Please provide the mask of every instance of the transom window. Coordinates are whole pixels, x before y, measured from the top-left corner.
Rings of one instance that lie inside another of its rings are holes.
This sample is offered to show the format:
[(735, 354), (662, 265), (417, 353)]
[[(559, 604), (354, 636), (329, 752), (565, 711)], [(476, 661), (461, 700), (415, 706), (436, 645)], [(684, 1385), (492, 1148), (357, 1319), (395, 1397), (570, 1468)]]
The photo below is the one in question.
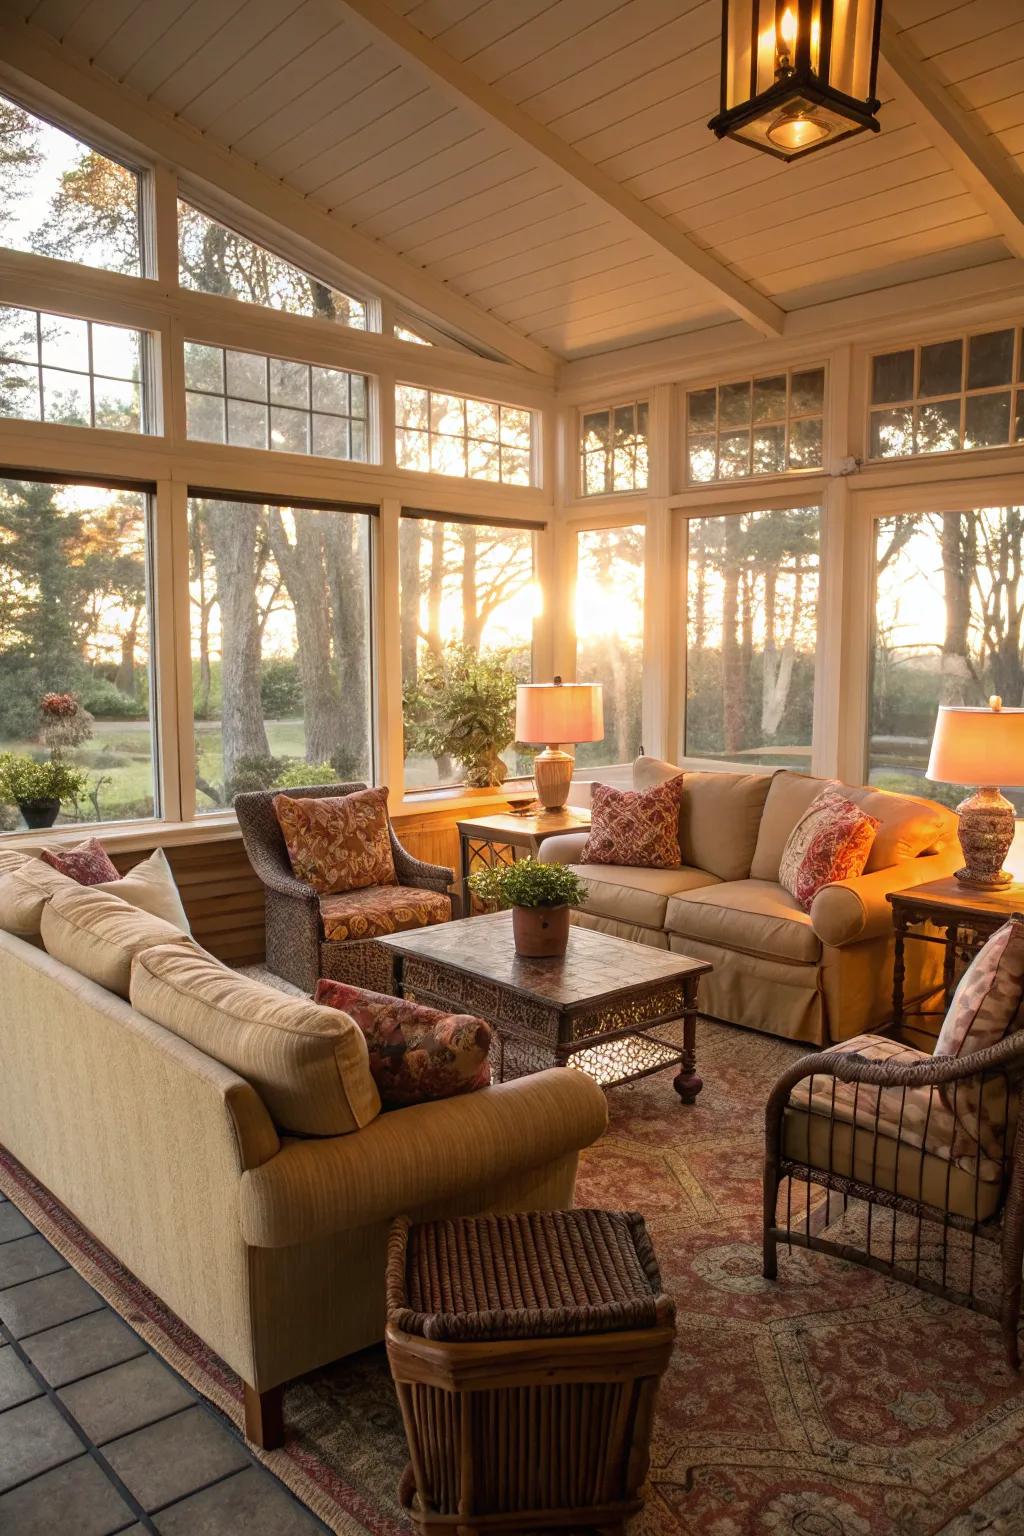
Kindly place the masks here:
[(1020, 328), (1007, 328), (874, 355), (871, 361), (869, 455), (873, 460), (1000, 446), (1024, 442), (1024, 335)]
[(138, 433), (144, 430), (143, 389), (141, 376), (143, 336), (139, 331), (28, 309), (0, 306), (0, 416), (65, 425), (92, 427)]
[(332, 287), (281, 258), (268, 249), (215, 220), (184, 201), (178, 202), (179, 280), (182, 286), (196, 291), (223, 296), (296, 315), (329, 320), (356, 329), (367, 329), (367, 307), (362, 301)]
[(532, 481), (533, 414), (530, 410), (399, 383), (396, 387), (396, 460), (399, 469), (473, 478), (512, 485), (530, 485)]
[(367, 460), (368, 378), (361, 374), (189, 341), (185, 345), (187, 433), (194, 440), (349, 460)]
[(646, 489), (648, 482), (648, 434), (649, 408), (646, 400), (584, 412), (582, 417), (580, 441), (580, 491), (585, 496)]
[(695, 390), (686, 394), (687, 480), (701, 483), (820, 468), (823, 460), (824, 367), (786, 371)]

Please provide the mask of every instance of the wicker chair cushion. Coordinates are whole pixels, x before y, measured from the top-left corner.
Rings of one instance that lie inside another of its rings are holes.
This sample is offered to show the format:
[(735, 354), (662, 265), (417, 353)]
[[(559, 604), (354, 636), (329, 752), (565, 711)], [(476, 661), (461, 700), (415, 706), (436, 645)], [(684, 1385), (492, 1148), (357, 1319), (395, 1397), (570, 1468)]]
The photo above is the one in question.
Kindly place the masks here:
[(275, 796), (272, 803), (283, 836), (294, 875), (322, 895), (396, 883), (396, 875), (389, 831), (387, 809), (388, 789), (383, 787), (323, 798), (292, 797), (282, 793)]
[(384, 1108), (395, 1108), (453, 1097), (487, 1086), (490, 1081), (489, 1053), (491, 1040), (491, 1027), (480, 1018), (443, 1012), (398, 997), (378, 993), (332, 980), (320, 979), (315, 994), (315, 1002), (342, 1011), (357, 1024), (366, 1037), (370, 1069)]
[(973, 959), (962, 976), (942, 1025), (935, 1049), (935, 1055), (958, 1057), (996, 1044), (1016, 1025), (1024, 988), (1024, 919), (1014, 916), (991, 936)]
[(387, 1287), (389, 1321), (401, 1330), (431, 1339), (470, 1342), (495, 1339), (556, 1337), (648, 1328), (673, 1322), (675, 1306), (662, 1291), (659, 1270), (642, 1217), (634, 1213), (578, 1209), (462, 1218), (410, 1226), (404, 1217), (395, 1223), (390, 1240)]
[(452, 909), (450, 897), (429, 890), (398, 885), (386, 885), (321, 896), (320, 909), (325, 939), (335, 942), (362, 940), (450, 921)]

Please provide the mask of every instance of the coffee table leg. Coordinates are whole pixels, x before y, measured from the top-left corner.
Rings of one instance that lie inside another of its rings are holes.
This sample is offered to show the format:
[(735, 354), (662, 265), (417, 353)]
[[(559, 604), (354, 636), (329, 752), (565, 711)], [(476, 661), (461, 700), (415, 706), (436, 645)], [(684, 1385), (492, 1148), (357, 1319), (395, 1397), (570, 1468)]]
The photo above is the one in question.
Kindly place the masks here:
[(683, 1039), (680, 1069), (675, 1078), (673, 1086), (684, 1104), (693, 1105), (703, 1086), (703, 1081), (696, 1071), (696, 1035), (698, 978), (688, 978), (684, 983)]

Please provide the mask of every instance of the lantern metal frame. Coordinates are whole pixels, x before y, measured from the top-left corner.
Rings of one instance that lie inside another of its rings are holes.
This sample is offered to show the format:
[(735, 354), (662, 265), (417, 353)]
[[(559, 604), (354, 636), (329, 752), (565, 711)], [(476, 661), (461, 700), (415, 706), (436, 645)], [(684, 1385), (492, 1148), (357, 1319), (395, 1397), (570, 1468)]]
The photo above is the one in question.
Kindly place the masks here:
[[(875, 116), (881, 105), (876, 92), (883, 0), (874, 0), (869, 71), (869, 95), (864, 98), (853, 97), (829, 83), (835, 0), (819, 0), (820, 20), (817, 69), (812, 62), (812, 26), (816, 0), (775, 0), (775, 36), (780, 37), (782, 18), (787, 10), (797, 13), (796, 45), (792, 59), (777, 66), (774, 84), (757, 92), (760, 0), (750, 0), (751, 19), (749, 96), (728, 106), (729, 65), (737, 7), (734, 0), (723, 0), (721, 76), (721, 110), (708, 124), (718, 138), (730, 137), (788, 163), (865, 131), (880, 132), (880, 125)], [(770, 113), (782, 116), (787, 108), (802, 102), (830, 111), (849, 125), (842, 131), (791, 150), (741, 134), (736, 131)]]

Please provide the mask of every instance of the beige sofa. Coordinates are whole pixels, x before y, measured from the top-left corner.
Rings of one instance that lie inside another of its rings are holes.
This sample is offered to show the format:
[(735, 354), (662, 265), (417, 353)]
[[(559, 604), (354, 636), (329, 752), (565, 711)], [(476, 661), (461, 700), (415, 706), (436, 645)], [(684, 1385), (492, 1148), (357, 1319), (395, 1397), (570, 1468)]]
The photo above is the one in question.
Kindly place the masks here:
[(381, 1113), (362, 1034), (347, 1016), (282, 994), (230, 972), (177, 929), (110, 896), (72, 885), (39, 863), (0, 856), (0, 1143), (243, 1378), (249, 1436), (267, 1446), (279, 1438), (282, 1383), (383, 1337), (385, 1243), (390, 1221), (400, 1211), (417, 1217), (572, 1205), (578, 1151), (599, 1137), (607, 1121), (603, 1094), (584, 1073), (553, 1070), (446, 1101)]
[[(870, 1031), (887, 1018), (891, 1005), (893, 943), (891, 910), (885, 894), (950, 874), (960, 861), (955, 815), (933, 801), (846, 785), (848, 797), (881, 822), (864, 875), (822, 889), (806, 913), (778, 883), (780, 860), (791, 829), (826, 781), (785, 769), (774, 773), (685, 772), (680, 827), (682, 866), (668, 870), (580, 864), (586, 834), (565, 834), (543, 841), (541, 861), (570, 864), (587, 884), (587, 899), (573, 920), (585, 926), (711, 961), (715, 970), (701, 980), (701, 1010), (709, 1016), (818, 1045)], [(932, 944), (907, 945), (907, 999), (934, 992), (940, 981), (941, 950)], [(642, 790), (684, 771), (654, 758), (640, 757), (633, 766), (634, 787)]]

